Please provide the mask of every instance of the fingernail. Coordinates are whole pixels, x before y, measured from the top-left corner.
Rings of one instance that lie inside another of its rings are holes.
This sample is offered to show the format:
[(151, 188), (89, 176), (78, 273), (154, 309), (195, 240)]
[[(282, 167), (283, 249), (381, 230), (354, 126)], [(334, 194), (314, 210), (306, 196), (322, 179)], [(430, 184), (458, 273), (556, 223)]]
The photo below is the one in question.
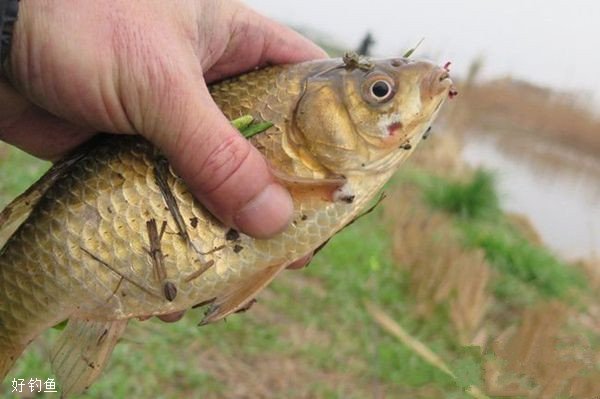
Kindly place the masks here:
[(280, 232), (287, 227), (290, 222), (293, 210), (293, 205), (291, 197), (287, 190), (278, 184), (272, 183), (245, 205), (235, 216), (234, 221), (237, 228), (243, 232), (258, 238), (268, 238)]

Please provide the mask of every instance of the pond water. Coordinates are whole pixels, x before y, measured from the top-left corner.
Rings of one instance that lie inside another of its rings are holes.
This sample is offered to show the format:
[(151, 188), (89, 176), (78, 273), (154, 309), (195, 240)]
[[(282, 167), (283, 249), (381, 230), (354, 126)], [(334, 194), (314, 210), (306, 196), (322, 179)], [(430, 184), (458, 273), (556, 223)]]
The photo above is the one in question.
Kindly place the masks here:
[(543, 241), (559, 255), (567, 259), (573, 259), (600, 255), (600, 159), (569, 150), (556, 144), (541, 143), (529, 136), (517, 137), (513, 134), (509, 135), (469, 133), (464, 137), (463, 159), (472, 166), (480, 166), (495, 172), (503, 208), (508, 211), (517, 212), (526, 215), (538, 231)]

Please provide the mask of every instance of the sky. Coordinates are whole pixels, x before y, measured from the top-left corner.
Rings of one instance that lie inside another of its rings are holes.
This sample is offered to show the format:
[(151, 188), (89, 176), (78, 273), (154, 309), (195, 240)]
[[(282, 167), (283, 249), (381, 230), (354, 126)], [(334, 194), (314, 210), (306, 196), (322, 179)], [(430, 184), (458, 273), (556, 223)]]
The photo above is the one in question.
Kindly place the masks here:
[(451, 0), (447, 1), (423, 0), (300, 0), (245, 0), (246, 3), (263, 14), (290, 25), (308, 28), (322, 33), (328, 39), (348, 49), (356, 48), (367, 31), (373, 34), (377, 42), (372, 51), (377, 55), (396, 57), (415, 45), (422, 38), (426, 39), (413, 57), (425, 56), (441, 63), (452, 60), (454, 73), (464, 76), (471, 62), (478, 57), (484, 57), (483, 78), (502, 77), (508, 75), (561, 90), (576, 91), (593, 110), (600, 112), (600, 1), (588, 0)]

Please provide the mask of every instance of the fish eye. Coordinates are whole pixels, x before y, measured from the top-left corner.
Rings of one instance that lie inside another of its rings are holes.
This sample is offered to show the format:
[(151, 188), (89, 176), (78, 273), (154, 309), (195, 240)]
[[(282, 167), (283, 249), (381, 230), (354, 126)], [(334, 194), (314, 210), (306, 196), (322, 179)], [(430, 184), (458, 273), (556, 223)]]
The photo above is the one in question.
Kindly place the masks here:
[(385, 100), (388, 97), (392, 91), (392, 89), (390, 85), (387, 81), (382, 80), (378, 80), (372, 84), (370, 90), (372, 95), (376, 98), (381, 101)]
[(376, 104), (380, 104), (385, 102), (389, 100), (393, 97), (395, 93), (393, 80), (385, 75), (383, 76), (379, 74), (378, 76), (374, 76), (366, 81), (363, 87), (363, 95), (366, 101)]

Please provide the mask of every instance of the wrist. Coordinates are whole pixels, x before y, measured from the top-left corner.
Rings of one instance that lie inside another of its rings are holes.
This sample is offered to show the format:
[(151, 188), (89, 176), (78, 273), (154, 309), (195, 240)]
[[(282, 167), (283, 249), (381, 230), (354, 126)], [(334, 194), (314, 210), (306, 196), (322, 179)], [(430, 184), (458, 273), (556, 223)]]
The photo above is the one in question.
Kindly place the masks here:
[(9, 54), (12, 36), (13, 28), (17, 19), (19, 0), (0, 0), (0, 67), (3, 66)]

